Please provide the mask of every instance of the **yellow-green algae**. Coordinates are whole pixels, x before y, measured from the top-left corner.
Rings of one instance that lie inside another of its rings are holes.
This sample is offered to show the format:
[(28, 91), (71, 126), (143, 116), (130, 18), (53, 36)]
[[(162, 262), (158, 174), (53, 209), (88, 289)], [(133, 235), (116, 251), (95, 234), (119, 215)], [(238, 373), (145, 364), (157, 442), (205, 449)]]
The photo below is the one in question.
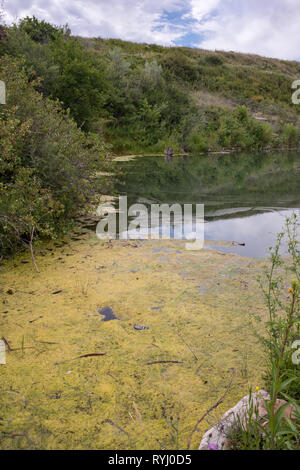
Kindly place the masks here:
[[(0, 337), (4, 336), (15, 351), (7, 352), (7, 364), (0, 366), (0, 448), (80, 449), (163, 449), (186, 448), (190, 434), (198, 419), (223, 393), (234, 368), (236, 372), (232, 388), (222, 403), (200, 426), (200, 433), (194, 433), (192, 448), (197, 448), (202, 435), (229, 408), (246, 394), (250, 386), (260, 385), (263, 365), (262, 353), (249, 326), (249, 313), (264, 316), (265, 310), (262, 297), (255, 280), (264, 262), (209, 250), (185, 251), (183, 241), (116, 241), (107, 243), (96, 239), (95, 235), (86, 233), (80, 240), (69, 240), (65, 245), (44, 247), (35, 253), (40, 274), (35, 272), (28, 252), (1, 266), (0, 290), (1, 294)], [(119, 319), (104, 323), (97, 310), (109, 305)], [(177, 423), (178, 417), (178, 444), (172, 435), (171, 423)], [(105, 356), (77, 358), (81, 355), (105, 351)], [(135, 323), (148, 326), (149, 330), (139, 331), (132, 328)], [(159, 360), (184, 361), (180, 363), (146, 364)]]

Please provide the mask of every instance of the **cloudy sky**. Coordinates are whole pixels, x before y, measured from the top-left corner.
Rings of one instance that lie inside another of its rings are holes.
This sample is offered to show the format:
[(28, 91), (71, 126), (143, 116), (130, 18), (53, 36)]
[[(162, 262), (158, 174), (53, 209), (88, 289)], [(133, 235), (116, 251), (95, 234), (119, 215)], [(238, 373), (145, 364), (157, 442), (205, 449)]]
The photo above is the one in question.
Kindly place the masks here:
[(10, 24), (27, 15), (33, 15), (56, 24), (68, 24), (74, 34), (92, 37), (119, 38), (131, 41), (153, 43), (165, 45), (184, 45), (209, 49), (229, 50), (254, 53), (271, 57), (300, 60), (300, 0), (4, 0), (4, 8), (6, 12), (6, 23)]

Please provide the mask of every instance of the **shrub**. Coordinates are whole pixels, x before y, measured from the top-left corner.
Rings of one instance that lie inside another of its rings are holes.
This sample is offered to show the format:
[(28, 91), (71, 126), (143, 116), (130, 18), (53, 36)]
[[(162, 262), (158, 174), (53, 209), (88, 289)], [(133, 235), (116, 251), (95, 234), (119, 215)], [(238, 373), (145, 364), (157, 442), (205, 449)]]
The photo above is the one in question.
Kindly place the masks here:
[(207, 143), (205, 141), (200, 135), (196, 134), (192, 134), (190, 137), (187, 146), (188, 144), (188, 150), (192, 152), (193, 153), (203, 153), (208, 151), (209, 147)]
[(281, 137), (282, 142), (290, 147), (294, 145), (300, 144), (299, 143), (300, 133), (300, 129), (297, 127), (291, 124), (287, 124), (285, 125), (284, 125), (282, 130)]
[(110, 86), (108, 79), (106, 66), (104, 60), (100, 60), (96, 55), (86, 50), (79, 40), (69, 37), (64, 28), (58, 28), (50, 25), (33, 17), (32, 19), (28, 18), (8, 29), (8, 39), (0, 43), (0, 55), (11, 55), (15, 57), (25, 57), (24, 65), (31, 77), (41, 77), (40, 90), (44, 95), (60, 100), (66, 110), (70, 108), (70, 113), (80, 127), (87, 131), (96, 130), (100, 117), (107, 117), (104, 107)]
[(210, 65), (216, 66), (220, 66), (223, 65), (224, 61), (221, 56), (217, 55), (207, 55), (205, 58), (205, 62)]
[(197, 80), (198, 76), (198, 71), (197, 64), (191, 59), (184, 54), (184, 52), (174, 49), (173, 49), (163, 56), (161, 60), (161, 64), (167, 77), (171, 75), (177, 79), (180, 79), (187, 82), (193, 82)]
[(25, 32), (33, 40), (37, 42), (42, 43), (47, 42), (56, 38), (59, 34), (63, 34), (64, 28), (57, 27), (50, 24), (42, 20), (42, 21), (38, 20), (35, 16), (31, 17), (27, 16), (19, 22), (19, 26), (20, 30)]
[(44, 97), (34, 89), (38, 82), (29, 82), (24, 67), (24, 62), (5, 57), (0, 60), (1, 78), (5, 81), (7, 89), (7, 105), (0, 107), (0, 149), (1, 153), (0, 180), (1, 188), (0, 211), (0, 239), (3, 251), (14, 249), (16, 243), (27, 239), (33, 229), (41, 236), (52, 236), (64, 230), (71, 218), (75, 215), (90, 193), (88, 178), (101, 161), (105, 148), (98, 136), (86, 135), (77, 128), (76, 124), (63, 109), (60, 103)]

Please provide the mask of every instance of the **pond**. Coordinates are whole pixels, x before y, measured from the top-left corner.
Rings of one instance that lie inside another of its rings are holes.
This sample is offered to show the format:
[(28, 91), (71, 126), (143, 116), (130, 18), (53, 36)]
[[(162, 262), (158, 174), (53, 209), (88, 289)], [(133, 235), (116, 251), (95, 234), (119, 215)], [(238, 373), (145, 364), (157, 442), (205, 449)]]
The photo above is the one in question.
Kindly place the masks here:
[[(116, 173), (119, 181), (116, 185), (116, 194), (128, 196), (128, 205), (135, 203), (142, 203), (148, 206), (152, 203), (182, 204), (205, 204), (205, 240), (224, 241), (228, 242), (221, 250), (252, 257), (265, 257), (269, 247), (274, 243), (276, 234), (281, 230), (286, 217), (294, 212), (299, 214), (300, 202), (300, 152), (277, 151), (275, 152), (235, 153), (231, 154), (197, 155), (166, 157), (151, 156), (137, 157), (128, 161), (115, 163)], [(164, 226), (160, 229), (164, 233)]]

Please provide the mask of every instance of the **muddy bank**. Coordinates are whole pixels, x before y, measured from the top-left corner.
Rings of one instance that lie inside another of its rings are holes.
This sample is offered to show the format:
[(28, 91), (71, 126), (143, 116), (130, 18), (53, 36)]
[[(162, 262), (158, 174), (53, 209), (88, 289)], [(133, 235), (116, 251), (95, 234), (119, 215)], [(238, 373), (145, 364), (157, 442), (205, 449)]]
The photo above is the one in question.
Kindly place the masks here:
[[(197, 420), (224, 391), (234, 368), (236, 372), (232, 388), (222, 404), (201, 424), (200, 433), (193, 438), (192, 448), (198, 448), (202, 434), (210, 428), (222, 414), (248, 392), (249, 386), (261, 385), (262, 355), (249, 327), (249, 313), (263, 316), (265, 311), (261, 294), (255, 281), (264, 261), (206, 250), (192, 252), (184, 250), (184, 242), (168, 241), (118, 241), (106, 243), (98, 240), (92, 232), (68, 239), (66, 244), (52, 244), (37, 250), (36, 258), (41, 274), (36, 273), (27, 252), (0, 267), (1, 302), (0, 337), (4, 336), (13, 350), (7, 353), (7, 364), (0, 366), (0, 448), (28, 448), (149, 449), (184, 449)], [(135, 324), (147, 327), (136, 329)]]

